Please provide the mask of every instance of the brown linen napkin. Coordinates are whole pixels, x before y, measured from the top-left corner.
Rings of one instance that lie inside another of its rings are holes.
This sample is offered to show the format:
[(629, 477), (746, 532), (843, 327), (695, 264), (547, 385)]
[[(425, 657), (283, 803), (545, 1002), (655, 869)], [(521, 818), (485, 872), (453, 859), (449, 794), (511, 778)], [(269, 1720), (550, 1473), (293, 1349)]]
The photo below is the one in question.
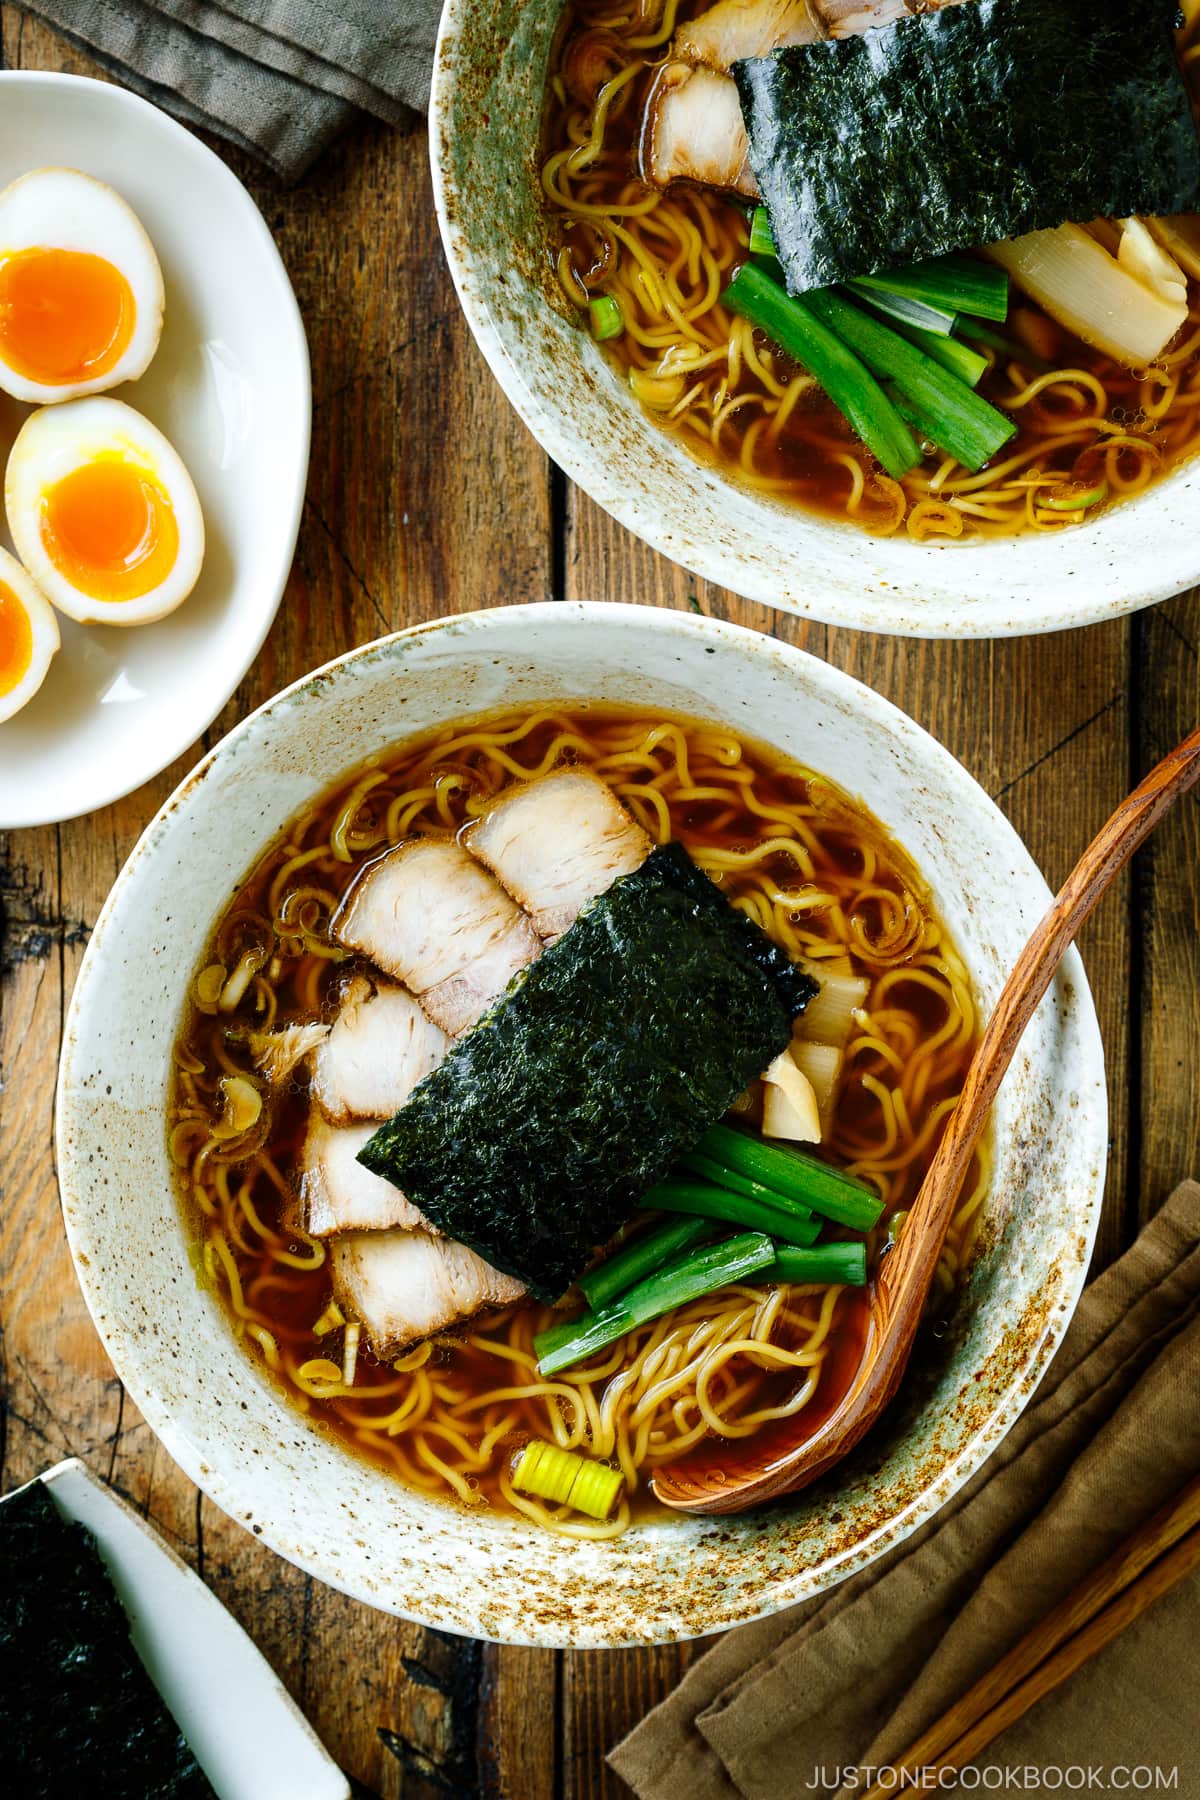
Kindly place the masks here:
[(295, 180), (362, 109), (394, 124), (426, 108), (441, 0), (17, 0), (23, 9), (37, 15), (129, 86), (191, 124), (210, 128), (267, 162), (285, 181)]
[[(1138, 1525), (1200, 1469), (1200, 1184), (1180, 1186), (1126, 1254), (1087, 1290), (1058, 1354), (1029, 1408), (982, 1470), (937, 1517), (871, 1568), (824, 1596), (730, 1634), (695, 1665), (677, 1691), (611, 1753), (610, 1763), (643, 1800), (791, 1800), (869, 1785), (855, 1770), (886, 1765)], [(1163, 1787), (1193, 1800), (1200, 1795), (1199, 1579), (1194, 1576), (1161, 1601), (1058, 1692), (1041, 1702), (982, 1755), (980, 1789), (1015, 1785), (1036, 1793), (1067, 1790), (1065, 1771), (1083, 1769), (1093, 1792), (1134, 1791), (1121, 1769), (1161, 1768)]]

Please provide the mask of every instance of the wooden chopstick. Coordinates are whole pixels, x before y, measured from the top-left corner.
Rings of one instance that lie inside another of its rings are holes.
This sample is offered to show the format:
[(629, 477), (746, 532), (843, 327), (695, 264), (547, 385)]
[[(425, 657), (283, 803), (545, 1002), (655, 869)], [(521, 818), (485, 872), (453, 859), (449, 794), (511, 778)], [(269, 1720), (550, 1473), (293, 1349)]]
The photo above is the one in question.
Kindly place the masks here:
[(1040, 1699), (1062, 1683), (1147, 1608), (1200, 1565), (1200, 1480), (1198, 1476), (1133, 1534), (918, 1738), (905, 1753), (889, 1765), (887, 1782), (878, 1782), (863, 1794), (862, 1800), (883, 1800), (894, 1795), (897, 1771), (962, 1767)]

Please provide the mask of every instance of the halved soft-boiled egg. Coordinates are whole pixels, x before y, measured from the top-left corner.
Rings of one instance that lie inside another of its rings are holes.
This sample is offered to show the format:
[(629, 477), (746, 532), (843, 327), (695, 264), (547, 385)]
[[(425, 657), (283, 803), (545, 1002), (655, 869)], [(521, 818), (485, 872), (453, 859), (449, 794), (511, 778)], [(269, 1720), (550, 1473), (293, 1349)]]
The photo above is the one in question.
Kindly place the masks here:
[(108, 397), (92, 397), (38, 410), (27, 419), (12, 447), (5, 480), (6, 515), (17, 552), (37, 584), (56, 607), (79, 622), (135, 625), (158, 619), (176, 608), (190, 593), (200, 573), (206, 538), (197, 492), (181, 459), (160, 431), (133, 408)]
[(0, 387), (23, 402), (48, 403), (95, 393), (144, 374), (161, 336), (164, 300), (162, 273), (153, 247), (137, 216), (115, 190), (75, 170), (50, 168), (27, 173), (0, 192)]
[(34, 697), (44, 680), (52, 660), (60, 645), (59, 627), (54, 611), (16, 559), (0, 548), (0, 721), (8, 720)]

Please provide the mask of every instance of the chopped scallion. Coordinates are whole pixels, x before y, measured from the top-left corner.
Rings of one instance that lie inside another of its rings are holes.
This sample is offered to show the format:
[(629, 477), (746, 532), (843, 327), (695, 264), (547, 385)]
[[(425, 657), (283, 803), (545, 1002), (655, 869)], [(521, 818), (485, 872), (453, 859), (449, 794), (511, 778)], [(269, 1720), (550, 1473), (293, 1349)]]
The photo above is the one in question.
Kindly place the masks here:
[(897, 480), (917, 465), (921, 456), (906, 425), (876, 379), (835, 330), (815, 315), (807, 300), (794, 299), (757, 264), (743, 264), (721, 297), (725, 306), (750, 321), (812, 374), (888, 473)]
[(792, 1198), (786, 1198), (760, 1181), (753, 1180), (739, 1171), (721, 1165), (698, 1150), (680, 1158), (680, 1167), (700, 1177), (704, 1181), (770, 1205), (786, 1205), (803, 1214), (810, 1212), (810, 1208), (801, 1205)]
[(971, 387), (976, 387), (989, 366), (987, 357), (959, 338), (941, 336), (913, 327), (908, 327), (897, 321), (894, 327), (918, 348)]
[(723, 1243), (689, 1250), (652, 1275), (625, 1292), (620, 1303), (600, 1313), (587, 1313), (578, 1319), (538, 1334), (533, 1343), (540, 1375), (547, 1377), (573, 1365), (623, 1336), (630, 1329), (733, 1282), (748, 1279), (775, 1259), (771, 1238), (760, 1233), (744, 1233)]
[(1091, 506), (1101, 504), (1108, 496), (1109, 488), (1106, 480), (1102, 479), (1094, 486), (1084, 492), (1064, 493), (1053, 492), (1036, 500), (1036, 506), (1057, 512), (1066, 513), (1084, 510)]
[(764, 206), (754, 208), (751, 220), (749, 247), (751, 254), (775, 257), (777, 252), (768, 212)]
[(606, 341), (622, 335), (624, 328), (624, 319), (618, 302), (610, 296), (602, 295), (588, 300), (589, 325), (592, 336), (598, 341)]
[(884, 287), (872, 288), (853, 280), (845, 285), (858, 299), (863, 300), (899, 324), (916, 327), (932, 335), (948, 338), (956, 323), (957, 314), (927, 304), (900, 293), (893, 293)]
[(1038, 356), (1029, 348), (973, 319), (960, 317), (955, 334), (971, 343), (983, 344), (998, 354), (1011, 357), (1039, 373), (1049, 373), (1053, 365)]
[(578, 1285), (591, 1309), (598, 1312), (619, 1296), (628, 1288), (661, 1267), (672, 1257), (693, 1246), (711, 1233), (711, 1225), (706, 1218), (679, 1216), (640, 1233), (603, 1262), (580, 1277)]
[(850, 1175), (799, 1150), (772, 1143), (731, 1127), (715, 1124), (698, 1146), (701, 1153), (718, 1163), (757, 1180), (834, 1221), (859, 1230), (870, 1230), (878, 1220), (884, 1207), (874, 1191)]
[(972, 472), (979, 470), (1015, 433), (1017, 425), (898, 332), (883, 324), (833, 289), (819, 289), (805, 297), (811, 309), (830, 331), (836, 333), (876, 375), (891, 379), (906, 397), (923, 433)]
[(774, 1266), (763, 1270), (751, 1279), (756, 1284), (776, 1281), (797, 1284), (818, 1284), (864, 1286), (866, 1282), (866, 1246), (863, 1241), (829, 1243), (807, 1248), (796, 1248), (784, 1245), (777, 1246)]
[(727, 1222), (747, 1230), (760, 1231), (786, 1242), (804, 1246), (814, 1243), (821, 1226), (805, 1205), (797, 1208), (787, 1196), (776, 1194), (766, 1201), (705, 1182), (669, 1179), (649, 1190), (641, 1203), (648, 1209), (676, 1212)]
[[(1008, 281), (1006, 272), (995, 265), (962, 254), (949, 254), (911, 265), (903, 269), (883, 271), (857, 278), (855, 285), (860, 288), (904, 296), (939, 309), (999, 321), (1008, 317)], [(997, 281), (997, 273), (1005, 278)]]

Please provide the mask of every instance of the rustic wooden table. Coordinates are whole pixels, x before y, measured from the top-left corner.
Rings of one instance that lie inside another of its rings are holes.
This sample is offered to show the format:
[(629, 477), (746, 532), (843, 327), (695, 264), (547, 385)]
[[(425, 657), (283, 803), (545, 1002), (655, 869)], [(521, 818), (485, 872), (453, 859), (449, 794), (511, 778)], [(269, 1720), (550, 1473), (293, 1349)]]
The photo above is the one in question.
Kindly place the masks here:
[[(7, 1491), (67, 1454), (79, 1456), (142, 1510), (244, 1624), (344, 1768), (383, 1800), (594, 1800), (628, 1791), (604, 1766), (604, 1752), (678, 1680), (694, 1649), (558, 1654), (465, 1642), (372, 1612), (299, 1573), (226, 1518), (174, 1466), (125, 1396), (95, 1336), (74, 1278), (58, 1209), (51, 1113), (63, 1015), (92, 922), (142, 828), (201, 751), (267, 697), (315, 665), (385, 632), (442, 614), (520, 601), (588, 597), (694, 609), (770, 632), (831, 661), (888, 695), (949, 746), (1003, 807), (1053, 884), (1133, 781), (1200, 717), (1200, 593), (1075, 634), (978, 644), (922, 643), (857, 636), (780, 616), (699, 581), (650, 552), (570, 486), (524, 430), (473, 348), (437, 242), (424, 134), (365, 126), (329, 155), (301, 188), (285, 193), (235, 153), (229, 157), (258, 200), (288, 265), (308, 328), (313, 363), (314, 427), (311, 474), (296, 562), (277, 622), (253, 671), (205, 738), (150, 785), (94, 817), (0, 838), (2, 986), (0, 998), (0, 1266), (3, 1366), (0, 1484)], [(1171, 818), (1082, 939), (1107, 1048), (1112, 1126), (1108, 1191), (1095, 1268), (1123, 1248), (1179, 1178), (1200, 1168), (1200, 924), (1197, 895), (1200, 810), (1194, 800)], [(0, 3), (0, 60), (10, 66), (97, 72), (41, 27)]]

